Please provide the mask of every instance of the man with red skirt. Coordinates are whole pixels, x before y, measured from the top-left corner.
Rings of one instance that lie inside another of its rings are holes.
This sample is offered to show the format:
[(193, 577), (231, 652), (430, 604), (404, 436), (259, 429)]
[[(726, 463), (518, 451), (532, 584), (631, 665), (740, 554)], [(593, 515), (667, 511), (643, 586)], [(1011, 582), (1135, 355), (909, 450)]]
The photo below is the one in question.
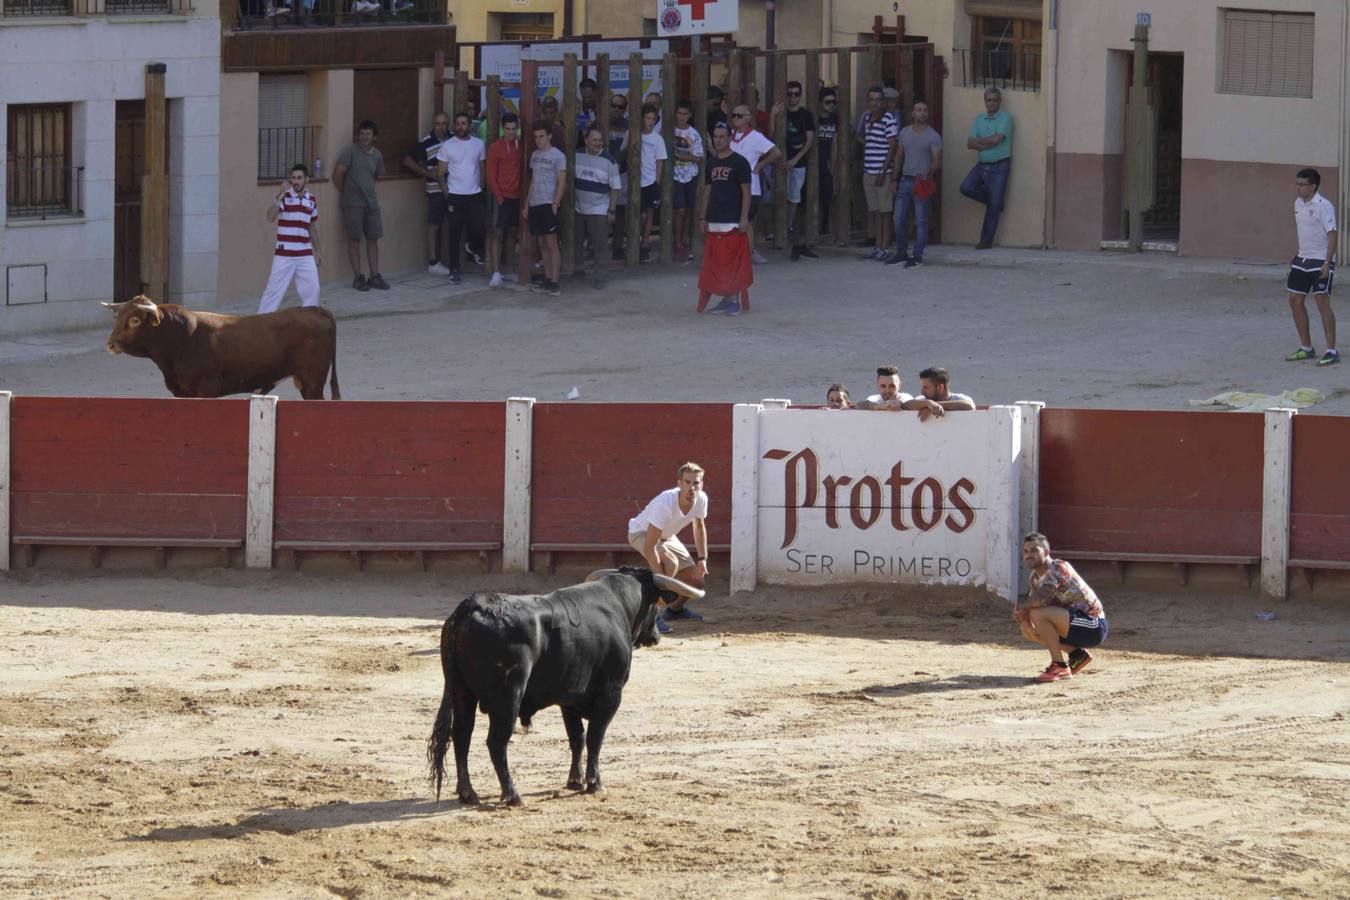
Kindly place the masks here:
[(705, 235), (704, 248), (699, 280), (700, 293), (697, 311), (703, 314), (712, 295), (721, 296), (721, 301), (708, 313), (736, 316), (749, 308), (749, 288), (753, 282), (751, 250), (748, 238), (752, 171), (744, 157), (732, 151), (730, 130), (725, 123), (717, 123), (712, 130), (714, 149), (706, 164), (707, 176), (699, 206), (699, 223)]

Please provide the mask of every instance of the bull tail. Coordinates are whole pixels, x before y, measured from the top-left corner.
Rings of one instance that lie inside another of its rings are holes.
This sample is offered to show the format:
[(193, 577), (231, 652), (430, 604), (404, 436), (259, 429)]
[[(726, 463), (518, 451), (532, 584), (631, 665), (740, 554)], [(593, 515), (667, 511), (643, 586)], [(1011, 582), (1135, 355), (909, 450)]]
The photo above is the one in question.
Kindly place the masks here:
[(336, 322), (334, 322), (332, 332), (330, 348), (331, 366), (330, 385), (331, 399), (336, 400), (341, 399), (337, 371), (337, 335)]
[(444, 683), (442, 701), (427, 746), (427, 758), (431, 780), (434, 784), (437, 800), (439, 802), (445, 771), (445, 758), (452, 736), (454, 721), (453, 704), (454, 674), (455, 664), (452, 650), (453, 630), (457, 617), (452, 614), (443, 625), (441, 640), (441, 661)]

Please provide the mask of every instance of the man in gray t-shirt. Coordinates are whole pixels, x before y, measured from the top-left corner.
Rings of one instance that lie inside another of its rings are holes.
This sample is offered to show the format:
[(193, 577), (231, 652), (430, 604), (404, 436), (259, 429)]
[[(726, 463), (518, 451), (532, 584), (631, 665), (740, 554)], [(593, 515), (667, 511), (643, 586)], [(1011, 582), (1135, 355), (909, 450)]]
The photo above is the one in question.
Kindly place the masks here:
[[(901, 129), (892, 150), (898, 157), (901, 176), (896, 183), (896, 202), (894, 208), (894, 224), (897, 252), (885, 261), (887, 266), (902, 265), (907, 269), (921, 267), (928, 237), (928, 202), (937, 189), (935, 176), (941, 168), (941, 137), (928, 123), (929, 111), (926, 102), (919, 100), (914, 103), (911, 124)], [(914, 208), (916, 231), (913, 257), (908, 254), (908, 225), (911, 203)]]
[[(365, 119), (358, 126), (356, 143), (349, 145), (340, 152), (332, 178), (339, 193), (343, 221), (347, 239), (348, 259), (356, 277), (353, 286), (361, 292), (372, 288), (386, 291), (389, 287), (380, 274), (378, 241), (382, 236), (382, 224), (375, 179), (386, 175), (382, 153), (373, 145), (379, 130), (374, 122)], [(361, 272), (360, 245), (363, 236), (366, 242), (367, 259), (371, 273), (369, 279)]]
[(530, 181), (527, 197), (529, 233), (544, 264), (544, 281), (542, 285), (532, 285), (532, 290), (539, 290), (558, 297), (561, 260), (558, 238), (560, 224), (559, 209), (565, 190), (567, 175), (565, 155), (551, 143), (552, 131), (550, 122), (541, 121), (534, 124), (533, 135), (536, 148), (529, 161)]

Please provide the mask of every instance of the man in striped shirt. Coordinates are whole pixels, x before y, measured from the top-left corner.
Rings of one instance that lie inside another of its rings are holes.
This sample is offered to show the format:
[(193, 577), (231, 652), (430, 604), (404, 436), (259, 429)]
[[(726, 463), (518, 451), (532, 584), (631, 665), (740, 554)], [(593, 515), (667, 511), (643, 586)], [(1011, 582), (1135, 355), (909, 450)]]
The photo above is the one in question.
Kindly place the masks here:
[(898, 122), (894, 114), (885, 109), (883, 87), (874, 84), (867, 92), (868, 109), (858, 124), (856, 138), (863, 147), (863, 184), (868, 214), (871, 220), (876, 244), (872, 251), (862, 258), (870, 260), (882, 260), (888, 257), (895, 190), (894, 174), (888, 163), (892, 158), (892, 148), (898, 134)]
[(314, 226), (318, 219), (316, 199), (307, 190), (308, 170), (304, 164), (295, 164), (290, 171), (288, 187), (278, 194), (267, 212), (267, 221), (277, 223), (277, 235), (270, 276), (258, 309), (259, 314), (274, 312), (278, 309), (293, 278), (303, 306), (318, 306), (320, 288), (317, 267), (321, 262), (321, 253)]

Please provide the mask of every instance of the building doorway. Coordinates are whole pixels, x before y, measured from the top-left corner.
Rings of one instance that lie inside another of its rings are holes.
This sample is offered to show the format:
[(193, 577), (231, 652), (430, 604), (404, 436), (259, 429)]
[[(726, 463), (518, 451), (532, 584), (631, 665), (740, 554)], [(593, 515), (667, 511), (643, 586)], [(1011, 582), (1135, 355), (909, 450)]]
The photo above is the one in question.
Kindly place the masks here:
[[(1149, 53), (1147, 80), (1154, 117), (1155, 203), (1143, 216), (1143, 240), (1173, 243), (1178, 241), (1180, 233), (1182, 166), (1182, 112), (1184, 57), (1181, 53)], [(1127, 84), (1133, 81), (1133, 57), (1129, 57)]]
[[(114, 249), (114, 274), (113, 301), (129, 300), (142, 292), (141, 265), (141, 192), (145, 166), (145, 106), (142, 100), (116, 102), (115, 139)], [(152, 298), (161, 301), (166, 298)]]

